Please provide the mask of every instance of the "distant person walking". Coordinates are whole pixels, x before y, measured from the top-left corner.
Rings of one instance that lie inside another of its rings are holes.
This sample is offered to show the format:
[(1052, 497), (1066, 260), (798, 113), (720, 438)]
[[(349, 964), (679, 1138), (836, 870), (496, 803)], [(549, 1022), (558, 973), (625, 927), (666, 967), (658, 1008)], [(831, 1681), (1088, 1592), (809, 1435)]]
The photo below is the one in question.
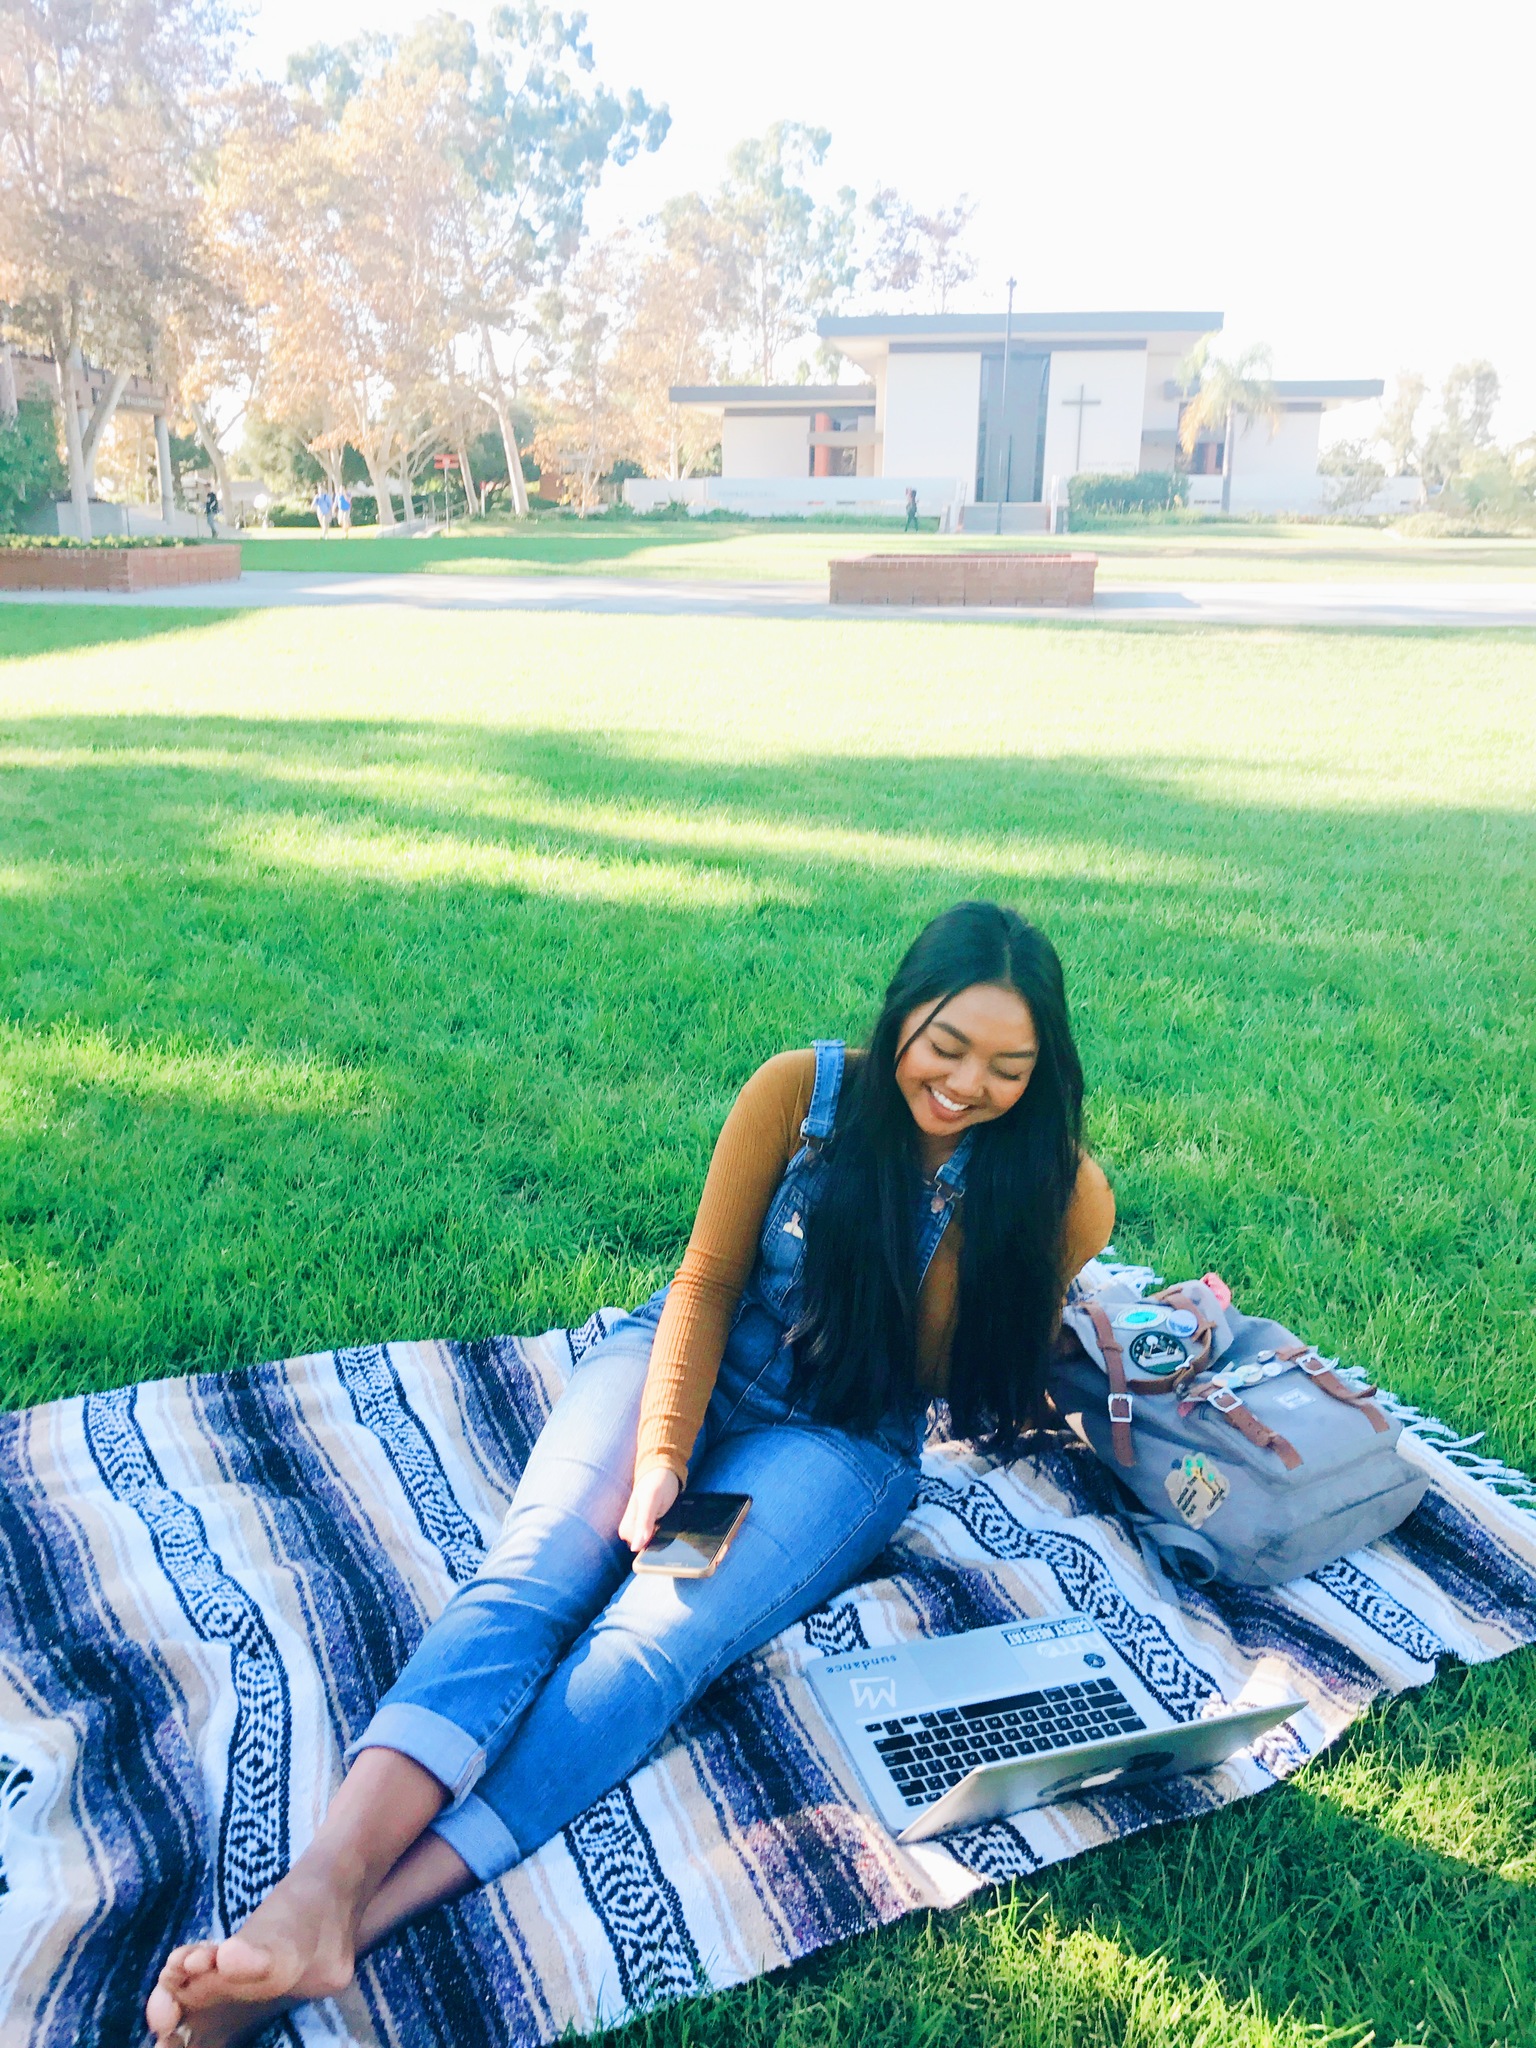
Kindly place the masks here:
[(918, 531), (918, 514), (917, 495), (914, 487), (909, 486), (905, 493), (906, 515), (904, 531)]
[(211, 538), (217, 539), (217, 518), (219, 511), (219, 499), (216, 489), (210, 484), (205, 495), (204, 508)]
[(352, 521), (352, 499), (344, 487), (338, 491), (335, 502), (336, 517), (339, 530), (345, 535), (350, 533)]
[(329, 490), (322, 485), (315, 494), (312, 500), (312, 508), (316, 514), (320, 529), (323, 537), (327, 535), (332, 517), (333, 501)]

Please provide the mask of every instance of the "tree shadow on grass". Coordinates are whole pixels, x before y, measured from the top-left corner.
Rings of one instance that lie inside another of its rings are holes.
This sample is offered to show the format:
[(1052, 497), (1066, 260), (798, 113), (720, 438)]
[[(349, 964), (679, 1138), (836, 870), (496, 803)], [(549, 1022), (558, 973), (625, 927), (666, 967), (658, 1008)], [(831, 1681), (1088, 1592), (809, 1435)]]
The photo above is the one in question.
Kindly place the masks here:
[(50, 604), (43, 596), (35, 604), (0, 604), (0, 663), (33, 659), (41, 655), (136, 642), (169, 636), (184, 637), (210, 632), (245, 614), (241, 608), (222, 609), (179, 607)]
[[(1123, 1246), (1185, 1271), (1220, 1263), (1239, 1290), (1529, 1460), (1529, 947), (1536, 877), (1531, 820), (1508, 810), (1296, 808), (1207, 798), (1134, 758), (804, 758), (744, 767), (566, 733), (230, 719), (75, 717), (14, 721), (0, 803), (0, 1059), (9, 1082), (0, 1155), (0, 1340), (8, 1404), (128, 1377), (402, 1334), (475, 1334), (583, 1316), (599, 1297), (634, 1299), (676, 1262), (719, 1118), (755, 1061), (785, 1045), (863, 1028), (902, 942), (923, 918), (965, 892), (1018, 900), (1052, 932), (1066, 957), (1094, 1091), (1092, 1133), (1116, 1180)], [(1536, 1955), (1529, 1891), (1332, 1806), (1306, 1782), (1202, 1823), (1118, 1846), (1018, 1888), (1066, 1928), (1167, 1966), (1194, 1993), (1213, 1980), (1229, 2003), (1483, 2048), (1501, 2037), (1490, 1929), (1529, 1981)], [(937, 2040), (1122, 2041), (1131, 2020), (1108, 1993), (1035, 2024), (1017, 1954), (981, 1909), (883, 1937), (711, 2009), (692, 2036), (657, 2018), (657, 2041), (787, 2039), (834, 2039), (826, 2000), (843, 1999), (850, 2039), (909, 2041), (912, 1997), (928, 1997)], [(1440, 1743), (1492, 1673), (1436, 1687), (1422, 1716)], [(1398, 1726), (1403, 1707), (1350, 1739), (1366, 1752)]]
[(514, 1318), (575, 1316), (573, 1247), (600, 1248), (611, 1284), (636, 1290), (676, 1262), (718, 1121), (755, 1062), (784, 1045), (863, 1030), (905, 936), (961, 893), (1020, 902), (1062, 947), (1094, 1090), (1091, 1133), (1116, 1179), (1123, 1244), (1197, 1271), (1209, 1264), (1433, 1406), (1444, 1400), (1440, 1359), (1479, 1353), (1482, 1402), (1457, 1389), (1462, 1418), (1530, 1455), (1518, 1390), (1533, 1364), (1521, 1211), (1530, 1198), (1529, 949), (1536, 890), (1532, 821), (1512, 811), (1315, 809), (1209, 800), (1137, 760), (813, 757), (744, 767), (566, 733), (172, 716), (19, 720), (0, 802), (8, 1059), (28, 1100), (7, 1153), (7, 1256), (30, 1277), (0, 1316), (0, 1347), (27, 1370), (7, 1398), (113, 1377), (424, 1328), (482, 1335)]

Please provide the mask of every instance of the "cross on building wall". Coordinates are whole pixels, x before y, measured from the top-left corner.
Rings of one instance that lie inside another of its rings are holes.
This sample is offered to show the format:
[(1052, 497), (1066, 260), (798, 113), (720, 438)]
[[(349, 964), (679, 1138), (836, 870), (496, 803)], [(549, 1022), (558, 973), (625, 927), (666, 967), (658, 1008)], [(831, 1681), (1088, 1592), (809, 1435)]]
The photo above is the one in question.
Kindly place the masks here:
[(1078, 395), (1074, 398), (1067, 398), (1062, 401), (1064, 406), (1074, 407), (1077, 411), (1076, 448), (1074, 464), (1074, 473), (1081, 471), (1081, 457), (1084, 414), (1087, 407), (1098, 405), (1101, 401), (1086, 396), (1086, 387), (1080, 383)]

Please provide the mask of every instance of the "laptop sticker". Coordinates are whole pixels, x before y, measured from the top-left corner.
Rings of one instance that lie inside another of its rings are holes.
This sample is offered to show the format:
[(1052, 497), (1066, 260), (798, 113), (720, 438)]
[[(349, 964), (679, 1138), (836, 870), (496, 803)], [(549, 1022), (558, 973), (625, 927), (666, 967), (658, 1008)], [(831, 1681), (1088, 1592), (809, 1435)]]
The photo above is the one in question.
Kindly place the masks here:
[(1165, 1481), (1165, 1487), (1177, 1512), (1193, 1528), (1198, 1529), (1222, 1506), (1230, 1491), (1230, 1483), (1215, 1462), (1202, 1451), (1186, 1455), (1174, 1464)]
[(1122, 1764), (1094, 1771), (1069, 1773), (1042, 1788), (1038, 1796), (1045, 1801), (1057, 1799), (1070, 1792), (1090, 1792), (1104, 1790), (1131, 1779), (1144, 1777), (1165, 1771), (1177, 1761), (1175, 1752), (1168, 1750), (1152, 1750), (1134, 1755)]
[(1035, 1644), (1052, 1638), (1078, 1636), (1092, 1632), (1097, 1625), (1085, 1616), (1075, 1615), (1033, 1621), (1009, 1628), (1002, 1633), (1000, 1640), (1010, 1647)]
[(894, 1675), (882, 1678), (856, 1678), (849, 1681), (854, 1708), (862, 1712), (868, 1712), (878, 1709), (895, 1710), (897, 1703), (897, 1679)]

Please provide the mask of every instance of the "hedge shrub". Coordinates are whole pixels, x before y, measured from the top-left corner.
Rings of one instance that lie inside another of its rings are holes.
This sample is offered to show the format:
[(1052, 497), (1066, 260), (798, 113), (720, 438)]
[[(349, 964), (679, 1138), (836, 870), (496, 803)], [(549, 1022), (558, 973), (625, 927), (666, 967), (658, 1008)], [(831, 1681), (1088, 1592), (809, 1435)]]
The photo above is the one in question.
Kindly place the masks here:
[(1185, 505), (1188, 480), (1180, 474), (1163, 472), (1139, 472), (1134, 474), (1080, 473), (1069, 481), (1069, 511), (1074, 524), (1080, 516), (1152, 514), (1171, 511)]
[(86, 543), (72, 536), (48, 536), (0, 534), (0, 548), (14, 551), (87, 549), (97, 551), (149, 549), (200, 545), (198, 540), (185, 540), (176, 536), (135, 536), (107, 535)]
[(0, 535), (13, 531), (23, 516), (34, 506), (45, 499), (62, 495), (68, 482), (58, 451), (54, 409), (47, 402), (28, 402), (21, 405), (14, 421), (0, 421)]

